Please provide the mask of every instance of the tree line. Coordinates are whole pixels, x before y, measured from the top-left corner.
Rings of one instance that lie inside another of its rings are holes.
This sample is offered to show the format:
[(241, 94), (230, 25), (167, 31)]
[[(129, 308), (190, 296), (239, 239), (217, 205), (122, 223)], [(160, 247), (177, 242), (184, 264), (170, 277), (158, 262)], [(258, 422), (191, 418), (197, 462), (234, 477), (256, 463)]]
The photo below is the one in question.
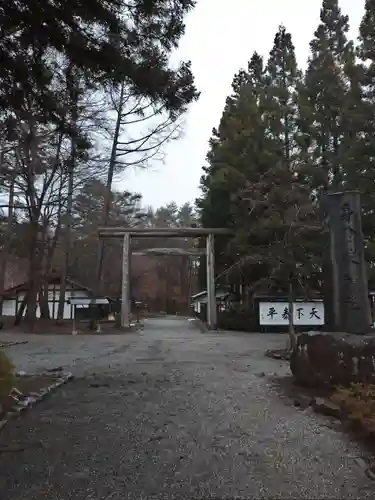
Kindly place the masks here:
[[(190, 103), (199, 97), (188, 60), (172, 68), (168, 60), (184, 32), (184, 15), (195, 6), (195, 0), (110, 0), (104, 3), (98, 0), (67, 1), (59, 4), (42, 0), (21, 6), (16, 2), (4, 2), (0, 7), (0, 50), (2, 54), (0, 74), (0, 173), (2, 199), (0, 285), (3, 289), (7, 258), (18, 244), (18, 250), (28, 261), (29, 290), (20, 309), (17, 322), (25, 315), (30, 327), (34, 325), (38, 301), (46, 315), (46, 278), (55, 266), (62, 279), (62, 292), (57, 316), (62, 319), (65, 294), (65, 279), (77, 263), (75, 251), (91, 253), (95, 225), (114, 222), (129, 226), (144, 223), (139, 195), (113, 190), (114, 181), (130, 166), (148, 167), (148, 162), (163, 159), (164, 144), (178, 137), (181, 129), (181, 118)], [(103, 271), (107, 244), (98, 244), (97, 256), (90, 261), (90, 274), (95, 276), (97, 293), (104, 293), (106, 286)]]
[(323, 0), (320, 15), (320, 21), (311, 42), (307, 68), (303, 71), (297, 64), (292, 37), (285, 26), (280, 26), (275, 36), (273, 46), (266, 60), (255, 51), (245, 69), (241, 69), (233, 78), (231, 95), (227, 98), (219, 126), (213, 130), (206, 163), (200, 185), (202, 194), (196, 202), (202, 225), (209, 227), (228, 227), (234, 231), (230, 241), (218, 240), (216, 244), (216, 258), (218, 281), (229, 275), (251, 294), (255, 291), (287, 294), (291, 299), (297, 295), (312, 295), (321, 292), (323, 279), (321, 222), (319, 215), (319, 197), (330, 190), (358, 189), (362, 195), (363, 227), (370, 280), (374, 284), (375, 242), (375, 165), (375, 2), (367, 0), (358, 40), (348, 39), (349, 19), (340, 9), (338, 0)]

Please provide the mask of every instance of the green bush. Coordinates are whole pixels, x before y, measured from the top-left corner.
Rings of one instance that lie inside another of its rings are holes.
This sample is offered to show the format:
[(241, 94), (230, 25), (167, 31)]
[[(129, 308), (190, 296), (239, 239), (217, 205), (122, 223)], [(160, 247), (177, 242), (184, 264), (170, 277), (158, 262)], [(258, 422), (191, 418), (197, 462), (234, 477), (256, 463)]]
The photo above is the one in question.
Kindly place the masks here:
[(7, 355), (2, 351), (0, 351), (0, 394), (4, 395), (8, 393), (11, 388), (12, 388), (14, 380), (14, 367), (11, 361)]

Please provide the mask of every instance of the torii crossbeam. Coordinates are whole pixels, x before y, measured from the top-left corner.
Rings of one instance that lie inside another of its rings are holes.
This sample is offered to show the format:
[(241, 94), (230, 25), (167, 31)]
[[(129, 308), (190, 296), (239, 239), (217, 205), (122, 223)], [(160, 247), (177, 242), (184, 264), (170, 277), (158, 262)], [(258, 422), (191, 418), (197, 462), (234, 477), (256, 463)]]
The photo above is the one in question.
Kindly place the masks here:
[[(130, 269), (131, 237), (189, 237), (193, 238), (206, 236), (206, 252), (201, 252), (191, 251), (192, 255), (207, 253), (207, 324), (210, 329), (216, 329), (217, 325), (217, 316), (215, 286), (214, 255), (214, 235), (230, 235), (230, 230), (221, 228), (134, 228), (112, 227), (107, 226), (98, 228), (99, 238), (123, 238), (122, 282), (121, 326), (125, 327), (130, 327), (131, 304), (130, 301)], [(169, 253), (165, 252), (166, 256)]]

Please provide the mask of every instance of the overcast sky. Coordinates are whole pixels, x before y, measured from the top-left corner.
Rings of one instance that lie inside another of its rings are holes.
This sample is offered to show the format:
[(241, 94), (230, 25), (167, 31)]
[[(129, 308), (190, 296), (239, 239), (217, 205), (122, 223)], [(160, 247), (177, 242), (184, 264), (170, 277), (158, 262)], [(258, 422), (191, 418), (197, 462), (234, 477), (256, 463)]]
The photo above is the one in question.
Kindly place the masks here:
[[(159, 163), (146, 171), (128, 170), (121, 183), (117, 187), (142, 193), (144, 205), (160, 206), (174, 200), (180, 205), (188, 201), (194, 202), (195, 198), (199, 196), (199, 182), (207, 151), (212, 128), (219, 124), (226, 97), (230, 94), (233, 76), (241, 67), (245, 67), (252, 54), (255, 50), (266, 57), (272, 46), (274, 36), (280, 24), (284, 24), (292, 34), (299, 64), (305, 67), (309, 51), (309, 43), (318, 24), (321, 0), (198, 0), (196, 8), (186, 17), (186, 33), (180, 44), (177, 56), (183, 60), (191, 60), (196, 84), (201, 93), (200, 100), (191, 107), (185, 118), (185, 130), (183, 138), (168, 145), (164, 164)], [(342, 11), (350, 16), (351, 36), (357, 37), (359, 24), (364, 11), (364, 0), (340, 0)]]

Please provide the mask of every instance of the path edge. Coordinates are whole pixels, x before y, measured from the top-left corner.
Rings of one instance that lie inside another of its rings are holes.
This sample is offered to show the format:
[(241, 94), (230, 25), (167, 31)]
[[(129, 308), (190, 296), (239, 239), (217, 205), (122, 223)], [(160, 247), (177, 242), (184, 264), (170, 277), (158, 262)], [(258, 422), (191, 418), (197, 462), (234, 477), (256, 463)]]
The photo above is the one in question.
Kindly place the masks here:
[(49, 385), (36, 392), (29, 393), (23, 400), (18, 402), (5, 416), (0, 422), (0, 433), (10, 420), (18, 416), (24, 411), (32, 408), (37, 403), (45, 399), (49, 395), (53, 393), (62, 386), (75, 378), (71, 372), (60, 372), (55, 374), (47, 371), (41, 372), (43, 373), (30, 374), (23, 372), (17, 372), (16, 375), (20, 377), (39, 376), (44, 376), (49, 377), (54, 381)]

